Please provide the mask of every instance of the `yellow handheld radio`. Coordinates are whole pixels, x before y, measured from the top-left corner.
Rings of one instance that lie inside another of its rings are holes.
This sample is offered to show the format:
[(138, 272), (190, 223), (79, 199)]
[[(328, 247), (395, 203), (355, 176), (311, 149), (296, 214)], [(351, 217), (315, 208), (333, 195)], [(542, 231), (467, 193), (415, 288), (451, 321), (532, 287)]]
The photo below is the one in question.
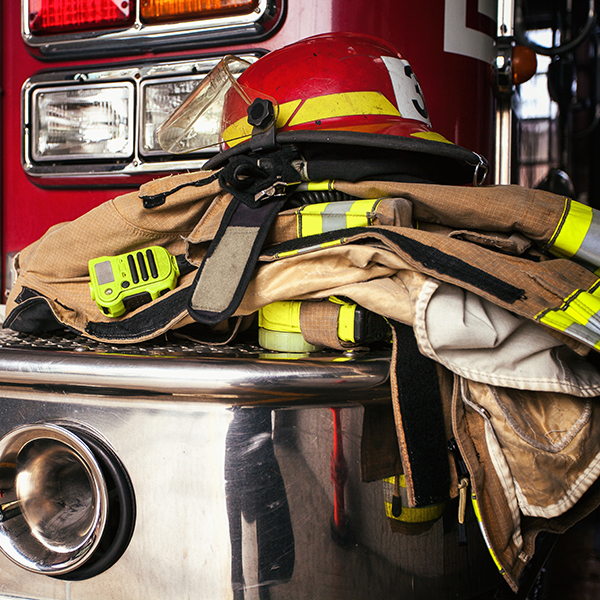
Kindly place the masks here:
[(164, 247), (153, 246), (144, 249), (115, 256), (103, 256), (89, 261), (90, 285), (91, 296), (103, 313), (110, 317), (118, 317), (123, 314), (151, 301), (175, 288), (180, 272), (176, 257), (170, 254)]

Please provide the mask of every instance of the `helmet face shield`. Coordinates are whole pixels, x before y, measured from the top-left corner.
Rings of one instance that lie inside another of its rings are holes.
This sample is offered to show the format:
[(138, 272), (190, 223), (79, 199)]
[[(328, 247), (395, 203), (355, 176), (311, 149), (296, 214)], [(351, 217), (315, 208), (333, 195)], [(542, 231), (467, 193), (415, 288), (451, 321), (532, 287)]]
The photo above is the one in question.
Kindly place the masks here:
[[(255, 113), (270, 104), (269, 112), (261, 121), (260, 114), (257, 119), (263, 132), (274, 125), (278, 116), (278, 106), (276, 101), (263, 93), (239, 84), (236, 79), (251, 63), (231, 55), (223, 58), (167, 120), (160, 125), (157, 131), (158, 141), (164, 151), (174, 154), (182, 154), (210, 148), (220, 148), (223, 143), (234, 145), (249, 138), (253, 130), (253, 126), (248, 124), (248, 108)], [(252, 105), (259, 98), (266, 102)]]

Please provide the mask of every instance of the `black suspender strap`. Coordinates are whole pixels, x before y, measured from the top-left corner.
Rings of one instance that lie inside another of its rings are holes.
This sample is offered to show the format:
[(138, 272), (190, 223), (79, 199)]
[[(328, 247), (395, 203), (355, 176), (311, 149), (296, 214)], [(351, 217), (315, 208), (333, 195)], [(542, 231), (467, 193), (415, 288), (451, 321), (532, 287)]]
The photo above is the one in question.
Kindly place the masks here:
[(293, 149), (284, 149), (262, 156), (235, 156), (219, 173), (219, 182), (222, 188), (231, 193), (233, 197), (225, 212), (218, 231), (201, 264), (192, 287), (188, 305), (189, 314), (198, 322), (209, 325), (217, 324), (232, 316), (240, 303), (250, 280), (269, 230), (278, 213), (282, 208), (287, 196), (300, 182), (300, 176), (291, 163), (298, 156)]
[(409, 503), (417, 507), (440, 503), (449, 498), (450, 480), (447, 445), (437, 371), (435, 363), (420, 353), (412, 328), (397, 322), (389, 321), (393, 331), (393, 352), (390, 375), (394, 413), (402, 463)]

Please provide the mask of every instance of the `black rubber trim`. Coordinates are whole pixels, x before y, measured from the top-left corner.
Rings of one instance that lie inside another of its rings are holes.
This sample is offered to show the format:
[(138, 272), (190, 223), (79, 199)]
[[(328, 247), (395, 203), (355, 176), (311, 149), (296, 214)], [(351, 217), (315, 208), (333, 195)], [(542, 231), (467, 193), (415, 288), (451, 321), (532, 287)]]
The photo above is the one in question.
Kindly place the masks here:
[(109, 489), (109, 502), (107, 522), (99, 544), (95, 551), (83, 565), (72, 572), (53, 577), (57, 579), (76, 581), (88, 579), (105, 571), (117, 562), (125, 551), (133, 535), (136, 517), (136, 505), (133, 485), (124, 466), (116, 454), (108, 445), (86, 430), (75, 425), (60, 423), (63, 427), (79, 437), (88, 447), (98, 462)]
[[(333, 147), (337, 145), (341, 148), (377, 148), (398, 153), (398, 164), (402, 163), (402, 154), (410, 155), (414, 154), (418, 155), (418, 162), (414, 164), (410, 161), (413, 167), (420, 163), (426, 167), (429, 162), (430, 168), (426, 169), (437, 183), (472, 184), (478, 166), (482, 167), (478, 176), (482, 176), (488, 171), (488, 164), (485, 158), (461, 146), (453, 144), (412, 137), (347, 131), (317, 131), (303, 130), (282, 132), (276, 135), (276, 140), (279, 145), (305, 145), (320, 144)], [(207, 170), (213, 170), (223, 167), (231, 157), (244, 153), (248, 154), (252, 152), (250, 141), (246, 141), (224, 151), (209, 159), (203, 168)], [(310, 173), (310, 159), (308, 163)]]
[(187, 300), (190, 292), (189, 287), (185, 287), (164, 298), (157, 299), (139, 312), (127, 317), (108, 322), (89, 322), (85, 330), (90, 336), (105, 340), (135, 340), (162, 329), (167, 326), (178, 316), (186, 312)]

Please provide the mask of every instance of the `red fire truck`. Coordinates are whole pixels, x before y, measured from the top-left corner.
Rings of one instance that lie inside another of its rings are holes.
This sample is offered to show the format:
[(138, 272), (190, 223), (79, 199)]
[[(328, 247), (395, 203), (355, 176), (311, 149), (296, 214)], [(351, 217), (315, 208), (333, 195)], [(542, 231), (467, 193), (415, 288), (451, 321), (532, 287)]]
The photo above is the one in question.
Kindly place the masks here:
[[(362, 483), (358, 467), (364, 403), (389, 399), (387, 355), (377, 354), (297, 358), (267, 355), (254, 346), (212, 347), (183, 342), (121, 347), (93, 343), (74, 335), (37, 338), (3, 332), (0, 349), (0, 598), (38, 599), (331, 598), (474, 598), (502, 584), (472, 514), (467, 519), (468, 548), (458, 545), (455, 519), (444, 517), (429, 532), (415, 537), (393, 534), (387, 526), (381, 482)], [(433, 0), (425, 4), (399, 0), (4, 0), (1, 4), (1, 146), (2, 247), (5, 291), (12, 287), (12, 258), (56, 223), (73, 220), (90, 209), (155, 177), (200, 169), (214, 151), (169, 156), (157, 143), (156, 129), (224, 55), (233, 54), (252, 62), (266, 53), (316, 33), (346, 31), (377, 35), (395, 45), (409, 60), (418, 76), (436, 132), (489, 159), (493, 170), (488, 181), (507, 181), (511, 123), (505, 101), (495, 101), (493, 88), (511, 91), (510, 56), (510, 6), (498, 8), (496, 0)], [(7, 493), (18, 471), (21, 495), (16, 501)], [(258, 443), (258, 456), (247, 454)]]

